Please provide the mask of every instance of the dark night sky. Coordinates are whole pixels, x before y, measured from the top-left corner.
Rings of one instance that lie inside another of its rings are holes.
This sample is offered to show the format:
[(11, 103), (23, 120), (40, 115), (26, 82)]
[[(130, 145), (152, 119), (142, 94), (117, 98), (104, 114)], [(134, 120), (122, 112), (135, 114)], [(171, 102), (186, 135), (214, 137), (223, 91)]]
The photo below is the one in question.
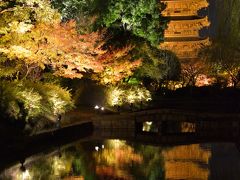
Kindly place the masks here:
[(209, 19), (211, 23), (211, 25), (209, 29), (209, 36), (212, 37), (215, 35), (216, 31), (217, 22), (216, 13), (216, 0), (209, 0), (210, 5), (208, 11), (209, 15)]
[(200, 36), (205, 37), (207, 36), (212, 37), (215, 35), (216, 31), (216, 22), (217, 24), (216, 19), (217, 21), (216, 14), (216, 9), (215, 4), (216, 6), (216, 0), (209, 0), (210, 5), (209, 6), (207, 9), (200, 10), (199, 13), (200, 16), (208, 16), (211, 23), (210, 27), (202, 29), (200, 32)]

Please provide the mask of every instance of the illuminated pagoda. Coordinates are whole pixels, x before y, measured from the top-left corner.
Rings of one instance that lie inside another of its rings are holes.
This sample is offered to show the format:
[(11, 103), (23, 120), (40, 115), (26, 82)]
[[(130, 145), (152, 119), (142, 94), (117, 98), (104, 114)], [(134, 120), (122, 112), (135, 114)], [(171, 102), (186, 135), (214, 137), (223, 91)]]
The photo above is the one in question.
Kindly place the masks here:
[(167, 5), (166, 9), (161, 13), (170, 19), (167, 30), (165, 32), (165, 43), (160, 44), (160, 48), (170, 50), (174, 52), (181, 60), (186, 59), (194, 59), (198, 57), (198, 53), (201, 48), (205, 46), (210, 44), (208, 37), (200, 37), (200, 30), (204, 28), (209, 26), (210, 24), (207, 17), (199, 16), (199, 10), (203, 9), (208, 7), (208, 3), (207, 0), (164, 0), (160, 1)]

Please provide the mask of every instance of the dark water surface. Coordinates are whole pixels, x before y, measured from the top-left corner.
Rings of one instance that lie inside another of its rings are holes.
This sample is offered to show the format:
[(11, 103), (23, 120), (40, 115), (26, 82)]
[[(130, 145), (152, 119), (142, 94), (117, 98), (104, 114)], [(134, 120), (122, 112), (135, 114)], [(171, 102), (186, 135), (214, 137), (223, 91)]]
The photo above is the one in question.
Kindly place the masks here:
[(93, 180), (98, 179), (119, 179), (154, 180), (169, 179), (173, 180), (186, 179), (194, 179), (203, 180), (207, 179), (220, 180), (239, 180), (240, 174), (240, 153), (235, 145), (231, 143), (196, 144), (172, 146), (153, 146), (119, 140), (93, 140), (95, 141), (79, 142), (75, 143), (67, 147), (59, 147), (54, 151), (47, 154), (42, 154), (33, 156), (26, 159), (25, 162), (19, 163), (5, 170), (1, 174), (0, 179), (8, 180), (35, 180), (39, 179), (44, 180), (55, 180), (62, 179), (66, 180), (79, 179)]

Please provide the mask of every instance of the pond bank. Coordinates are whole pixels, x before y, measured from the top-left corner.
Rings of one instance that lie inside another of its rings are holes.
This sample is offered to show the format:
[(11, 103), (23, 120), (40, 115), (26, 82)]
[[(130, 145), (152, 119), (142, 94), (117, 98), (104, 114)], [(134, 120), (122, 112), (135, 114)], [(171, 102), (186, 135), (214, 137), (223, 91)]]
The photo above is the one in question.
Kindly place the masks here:
[(13, 164), (11, 163), (21, 162), (25, 160), (26, 158), (35, 154), (47, 152), (62, 146), (68, 143), (91, 136), (93, 132), (93, 127), (92, 123), (81, 123), (83, 124), (73, 126), (71, 127), (64, 127), (60, 129), (52, 131), (47, 132), (40, 134), (32, 136), (25, 136), (12, 138), (11, 141), (7, 142), (4, 144), (1, 143), (1, 147), (0, 156), (1, 160), (0, 167), (0, 171), (6, 167), (7, 166)]

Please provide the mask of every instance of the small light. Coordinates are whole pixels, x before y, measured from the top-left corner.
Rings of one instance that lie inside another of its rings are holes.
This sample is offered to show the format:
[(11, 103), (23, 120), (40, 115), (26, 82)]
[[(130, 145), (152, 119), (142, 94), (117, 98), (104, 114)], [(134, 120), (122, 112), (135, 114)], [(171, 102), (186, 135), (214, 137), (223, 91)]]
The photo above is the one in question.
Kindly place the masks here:
[(22, 178), (23, 180), (27, 179), (31, 179), (29, 178), (31, 177), (29, 171), (27, 170), (22, 173)]
[(104, 149), (104, 145), (102, 145), (102, 149)]
[(95, 150), (98, 151), (99, 149), (99, 147), (97, 146), (95, 146)]
[(101, 110), (104, 111), (104, 107), (101, 107)]
[(97, 105), (93, 108), (97, 109), (101, 108)]
[(152, 125), (152, 122), (147, 121), (146, 124), (148, 125)]

